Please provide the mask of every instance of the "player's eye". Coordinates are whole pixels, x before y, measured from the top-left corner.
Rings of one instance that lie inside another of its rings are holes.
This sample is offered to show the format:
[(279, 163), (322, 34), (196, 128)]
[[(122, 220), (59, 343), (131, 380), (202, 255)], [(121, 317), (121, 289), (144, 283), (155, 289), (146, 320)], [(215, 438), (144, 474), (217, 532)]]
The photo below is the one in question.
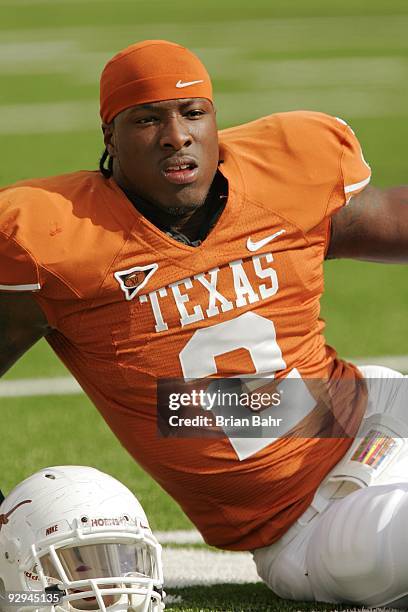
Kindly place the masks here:
[(191, 119), (197, 119), (201, 117), (205, 114), (205, 111), (204, 111), (200, 109), (192, 109), (186, 112), (186, 116)]
[(157, 122), (157, 117), (153, 116), (148, 116), (144, 117), (140, 117), (135, 119), (135, 123), (139, 124), (140, 125), (144, 125), (153, 124), (156, 120)]

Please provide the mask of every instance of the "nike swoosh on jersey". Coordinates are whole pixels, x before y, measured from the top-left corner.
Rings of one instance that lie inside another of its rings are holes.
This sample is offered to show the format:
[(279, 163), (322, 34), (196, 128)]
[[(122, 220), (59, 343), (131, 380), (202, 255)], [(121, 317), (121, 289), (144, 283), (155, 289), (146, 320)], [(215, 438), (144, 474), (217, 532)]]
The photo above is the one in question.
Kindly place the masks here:
[(287, 230), (283, 229), (275, 233), (266, 237), (263, 239), (255, 242), (250, 238), (247, 239), (247, 243), (246, 245), (248, 250), (252, 252), (256, 251), (263, 247), (276, 238), (286, 232), (286, 231)]
[(176, 83), (176, 87), (178, 88), (182, 88), (205, 82), (202, 80), (197, 80), (189, 82), (183, 82), (180, 80)]

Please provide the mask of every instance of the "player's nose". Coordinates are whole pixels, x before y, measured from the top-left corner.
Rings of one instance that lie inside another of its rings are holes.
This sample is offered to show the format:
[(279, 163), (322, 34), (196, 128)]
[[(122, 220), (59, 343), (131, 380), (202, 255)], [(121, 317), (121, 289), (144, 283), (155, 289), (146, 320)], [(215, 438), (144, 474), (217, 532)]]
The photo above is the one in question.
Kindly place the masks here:
[(165, 149), (170, 148), (176, 150), (181, 150), (181, 149), (189, 146), (192, 142), (191, 135), (185, 122), (182, 118), (171, 116), (162, 125), (160, 140), (160, 146)]

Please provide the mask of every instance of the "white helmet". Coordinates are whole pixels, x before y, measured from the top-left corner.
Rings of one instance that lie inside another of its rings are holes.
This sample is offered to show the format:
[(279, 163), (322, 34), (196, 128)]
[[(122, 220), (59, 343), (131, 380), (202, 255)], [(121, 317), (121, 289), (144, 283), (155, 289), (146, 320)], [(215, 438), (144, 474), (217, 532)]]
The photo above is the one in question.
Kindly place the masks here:
[[(158, 612), (164, 609), (162, 588), (163, 582), (161, 547), (152, 533), (142, 507), (133, 494), (117, 480), (93, 468), (77, 466), (63, 466), (43, 469), (20, 483), (5, 499), (0, 507), (0, 609), (8, 612), (10, 600), (14, 597), (12, 612), (76, 612), (80, 611), (123, 612)], [(51, 607), (49, 601), (58, 599), (59, 589), (63, 597)], [(25, 605), (15, 607), (18, 601)]]

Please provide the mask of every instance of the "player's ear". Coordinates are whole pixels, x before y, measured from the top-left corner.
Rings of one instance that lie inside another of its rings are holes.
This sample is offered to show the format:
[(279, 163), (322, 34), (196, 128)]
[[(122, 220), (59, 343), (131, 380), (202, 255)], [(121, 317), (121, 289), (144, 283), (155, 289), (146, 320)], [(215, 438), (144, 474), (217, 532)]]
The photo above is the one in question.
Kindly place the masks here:
[(103, 134), (104, 143), (110, 157), (115, 157), (115, 140), (114, 135), (113, 122), (107, 124), (103, 122), (101, 126)]

